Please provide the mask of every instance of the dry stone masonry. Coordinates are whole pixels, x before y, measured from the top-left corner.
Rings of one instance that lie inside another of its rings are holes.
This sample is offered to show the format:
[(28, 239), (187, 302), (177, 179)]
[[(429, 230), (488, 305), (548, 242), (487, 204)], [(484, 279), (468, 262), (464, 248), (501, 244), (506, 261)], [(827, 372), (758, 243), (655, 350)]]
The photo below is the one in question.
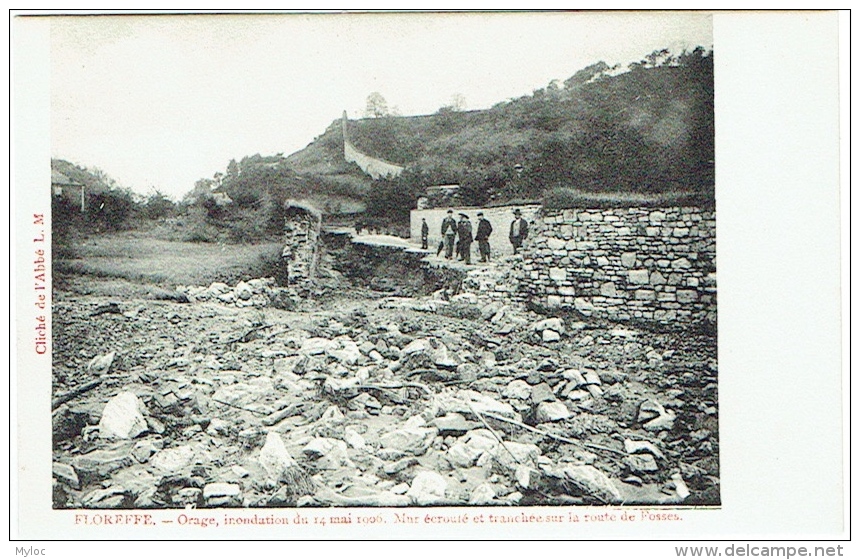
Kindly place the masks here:
[(318, 262), (319, 242), (321, 223), (321, 215), (315, 209), (294, 201), (287, 201), (285, 212), (285, 242), (282, 256), (284, 260), (287, 273), (287, 279), (290, 285), (300, 285), (314, 279)]
[(533, 234), (528, 242), (519, 274), (518, 292), (526, 298), (551, 308), (575, 309), (584, 315), (620, 320), (642, 320), (663, 323), (716, 323), (716, 265), (714, 212), (692, 207), (669, 208), (577, 209), (545, 212), (534, 224)]

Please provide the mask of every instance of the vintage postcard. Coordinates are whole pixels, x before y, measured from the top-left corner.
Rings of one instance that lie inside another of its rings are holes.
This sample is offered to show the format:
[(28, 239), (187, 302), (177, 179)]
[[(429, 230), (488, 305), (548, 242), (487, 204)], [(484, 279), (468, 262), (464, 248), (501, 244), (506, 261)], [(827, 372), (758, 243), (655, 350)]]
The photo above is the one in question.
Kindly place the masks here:
[(583, 12), (112, 14), (13, 13), (11, 26), (17, 358), (13, 378), (13, 540), (443, 539), (842, 539), (847, 533), (847, 385), (843, 385), (840, 246), (840, 55), (839, 12)]

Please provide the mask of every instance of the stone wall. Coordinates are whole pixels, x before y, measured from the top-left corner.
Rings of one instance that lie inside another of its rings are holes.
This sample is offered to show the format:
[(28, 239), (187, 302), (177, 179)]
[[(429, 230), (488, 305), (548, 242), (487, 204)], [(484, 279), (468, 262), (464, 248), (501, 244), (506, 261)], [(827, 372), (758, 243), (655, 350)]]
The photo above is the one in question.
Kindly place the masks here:
[(382, 178), (398, 177), (404, 169), (404, 167), (367, 155), (358, 150), (349, 140), (348, 131), (348, 120), (346, 111), (344, 111), (341, 120), (342, 134), (344, 145), (344, 157), (347, 162), (355, 163), (365, 173), (375, 180)]
[(374, 179), (396, 177), (400, 175), (404, 168), (400, 166), (367, 155), (361, 152), (353, 146), (349, 141), (344, 142), (344, 157), (347, 162), (355, 163), (368, 175)]
[[(491, 256), (509, 255), (513, 253), (508, 237), (510, 226), (513, 219), (513, 210), (519, 208), (522, 212), (524, 217), (531, 225), (537, 218), (541, 208), (538, 204), (526, 206), (480, 207), (452, 207), (455, 219), (459, 220), (458, 214), (461, 212), (467, 214), (472, 224), (473, 235), (477, 233), (478, 220), (477, 214), (480, 210), (490, 222), (493, 228), (490, 238)], [(421, 219), (426, 218), (429, 227), (428, 248), (435, 253), (441, 238), (441, 224), (449, 208), (439, 208), (412, 210), (410, 218), (410, 242), (421, 245)], [(472, 254), (473, 263), (479, 256), (477, 243), (472, 243)]]
[(300, 285), (311, 281), (315, 278), (318, 259), (321, 216), (316, 210), (304, 204), (294, 201), (287, 201), (285, 205), (284, 248), (282, 254), (286, 271), (286, 279), (289, 285)]
[(527, 241), (519, 274), (518, 292), (527, 299), (551, 308), (573, 308), (587, 316), (603, 317), (618, 320), (640, 320), (663, 323), (716, 323), (716, 252), (714, 212), (690, 207), (656, 209), (638, 208), (549, 211), (533, 224), (532, 233)]

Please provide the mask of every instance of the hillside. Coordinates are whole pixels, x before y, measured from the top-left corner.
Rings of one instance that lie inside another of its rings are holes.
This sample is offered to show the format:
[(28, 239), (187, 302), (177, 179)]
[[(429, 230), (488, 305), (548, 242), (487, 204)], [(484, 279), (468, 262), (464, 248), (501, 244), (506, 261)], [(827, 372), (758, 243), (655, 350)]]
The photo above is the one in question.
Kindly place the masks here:
[[(410, 190), (434, 184), (459, 183), (464, 186), (468, 203), (523, 197), (540, 198), (554, 189), (571, 189), (583, 193), (639, 193), (653, 195), (683, 192), (705, 202), (713, 200), (714, 167), (713, 54), (699, 49), (674, 58), (665, 52), (653, 53), (621, 74), (601, 62), (583, 69), (562, 84), (556, 82), (527, 96), (499, 104), (487, 110), (460, 112), (444, 108), (434, 115), (349, 120), (349, 140), (363, 153), (408, 167), (397, 184)], [(289, 156), (285, 163), (298, 174), (355, 184), (361, 180), (343, 159), (339, 120), (306, 148)], [(513, 166), (523, 165), (522, 175), (517, 178)]]
[(510, 201), (543, 200), (547, 206), (608, 205), (714, 204), (713, 54), (700, 48), (675, 56), (660, 50), (622, 70), (599, 62), (581, 70), (562, 83), (556, 81), (521, 98), (506, 101), (486, 110), (460, 111), (445, 106), (433, 115), (355, 119), (348, 121), (348, 139), (362, 154), (406, 167), (396, 179), (372, 180), (356, 164), (345, 161), (340, 118), (305, 148), (290, 155), (247, 156), (208, 179), (201, 179), (187, 201), (205, 201), (211, 192), (224, 193), (235, 203), (229, 209), (207, 205), (207, 220), (218, 229), (231, 228), (253, 238), (278, 231), (281, 201), (287, 198), (310, 200), (328, 216), (366, 212), (367, 221), (381, 225), (407, 224), (410, 210), (426, 186), (459, 183), (462, 205), (503, 204)]

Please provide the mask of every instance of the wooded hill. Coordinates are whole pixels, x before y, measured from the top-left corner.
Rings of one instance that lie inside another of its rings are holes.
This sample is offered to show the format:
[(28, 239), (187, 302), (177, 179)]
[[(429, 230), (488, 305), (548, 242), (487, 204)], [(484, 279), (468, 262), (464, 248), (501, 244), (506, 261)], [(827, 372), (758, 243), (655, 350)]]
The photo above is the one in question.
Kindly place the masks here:
[(355, 165), (344, 161), (340, 119), (334, 121), (326, 131), (303, 149), (287, 157), (257, 155), (230, 162), (226, 172), (198, 182), (198, 194), (216, 187), (240, 205), (267, 205), (284, 198), (311, 198), (328, 214), (354, 212), (366, 205), (369, 214), (403, 220), (425, 186), (456, 183), (463, 186), (462, 204), (475, 205), (537, 198), (555, 206), (605, 202), (713, 204), (714, 193), (714, 114), (713, 53), (699, 48), (676, 56), (660, 50), (625, 69), (611, 68), (601, 61), (579, 71), (562, 83), (555, 81), (525, 97), (502, 102), (487, 110), (461, 111), (448, 107), (426, 116), (385, 116), (348, 121), (349, 137), (354, 146), (365, 154), (407, 167), (398, 179), (374, 182)]

